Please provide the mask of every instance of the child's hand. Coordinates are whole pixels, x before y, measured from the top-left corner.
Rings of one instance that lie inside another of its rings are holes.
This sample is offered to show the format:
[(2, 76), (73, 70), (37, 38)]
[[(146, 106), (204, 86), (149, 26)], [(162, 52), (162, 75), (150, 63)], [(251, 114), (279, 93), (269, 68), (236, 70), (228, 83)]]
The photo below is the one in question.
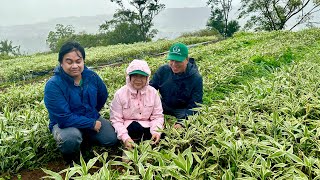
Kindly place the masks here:
[(151, 144), (155, 144), (159, 143), (160, 139), (160, 135), (158, 134), (153, 134), (151, 140), (152, 140)]
[(134, 141), (130, 138), (126, 140), (125, 143), (125, 148), (129, 150), (133, 148), (134, 146)]

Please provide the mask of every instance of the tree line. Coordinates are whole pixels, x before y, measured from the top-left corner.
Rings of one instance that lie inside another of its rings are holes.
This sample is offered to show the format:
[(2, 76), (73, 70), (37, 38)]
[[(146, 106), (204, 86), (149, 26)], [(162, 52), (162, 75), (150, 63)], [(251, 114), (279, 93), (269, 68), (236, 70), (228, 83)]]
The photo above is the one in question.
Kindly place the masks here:
[[(234, 7), (234, 0), (208, 0), (207, 4), (212, 11), (207, 23), (207, 30), (204, 34), (208, 31), (216, 32), (220, 34), (225, 38), (230, 37), (241, 28), (238, 21), (240, 19), (245, 19), (246, 23), (243, 26), (243, 30), (266, 31), (270, 31), (287, 29), (291, 30), (302, 24), (312, 27), (320, 22), (311, 20), (319, 11), (320, 0), (240, 0), (239, 17), (230, 17), (230, 13)], [(119, 6), (111, 20), (105, 22), (99, 26), (99, 33), (95, 34), (89, 34), (82, 32), (76, 34), (74, 26), (68, 25), (57, 24), (54, 30), (49, 32), (48, 36), (46, 41), (51, 51), (56, 52), (65, 41), (75, 40), (79, 42), (85, 47), (90, 47), (103, 46), (124, 43), (128, 44), (136, 42), (147, 41), (151, 41), (158, 31), (153, 28), (153, 20), (161, 11), (165, 9), (165, 5), (158, 0), (131, 0), (127, 1), (119, 0), (109, 0)], [(5, 40), (0, 42), (0, 56), (14, 56), (20, 54), (20, 46), (13, 46), (11, 41)], [(289, 26), (288, 21), (294, 22)], [(129, 2), (125, 6), (124, 2)]]

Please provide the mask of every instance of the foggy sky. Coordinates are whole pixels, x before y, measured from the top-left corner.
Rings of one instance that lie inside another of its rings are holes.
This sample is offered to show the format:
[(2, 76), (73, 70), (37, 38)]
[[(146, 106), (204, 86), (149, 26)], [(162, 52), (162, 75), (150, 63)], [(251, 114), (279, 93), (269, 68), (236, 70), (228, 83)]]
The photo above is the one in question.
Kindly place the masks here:
[[(0, 0), (0, 26), (7, 26), (25, 24), (31, 24), (39, 22), (44, 22), (48, 20), (60, 17), (78, 16), (94, 16), (100, 14), (113, 14), (117, 6), (115, 3), (111, 3), (110, 0)], [(165, 4), (167, 9), (168, 8), (199, 7), (205, 7), (207, 0), (161, 0), (161, 3)]]

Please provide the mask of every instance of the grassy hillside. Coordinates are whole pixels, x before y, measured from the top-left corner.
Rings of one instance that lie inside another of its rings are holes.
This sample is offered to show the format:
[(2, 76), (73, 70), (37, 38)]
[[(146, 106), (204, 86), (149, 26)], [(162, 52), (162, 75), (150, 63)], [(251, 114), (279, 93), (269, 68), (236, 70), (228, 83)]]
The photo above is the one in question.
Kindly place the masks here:
[[(190, 49), (191, 56), (195, 57), (204, 81), (204, 106), (199, 109), (200, 114), (190, 118), (185, 129), (179, 130), (172, 129), (171, 117), (166, 117), (165, 137), (157, 147), (150, 146), (148, 142), (141, 143), (133, 152), (127, 152), (132, 161), (127, 165), (107, 154), (103, 154), (91, 160), (88, 164), (74, 167), (68, 170), (70, 177), (81, 176), (85, 179), (115, 179), (121, 177), (125, 179), (276, 179), (320, 179), (320, 125), (319, 121), (320, 111), (319, 101), (320, 73), (320, 29), (312, 29), (297, 32), (278, 31), (267, 33), (238, 33), (233, 38), (217, 43)], [(52, 137), (47, 128), (48, 122), (47, 113), (42, 100), (45, 81), (22, 86), (13, 85), (0, 94), (0, 159), (0, 172), (17, 171), (21, 168), (39, 167), (41, 163), (45, 162), (59, 155), (56, 149)], [(109, 112), (108, 105), (112, 99), (114, 92), (124, 84), (124, 71), (128, 64), (126, 63), (118, 67), (107, 67), (97, 71), (107, 85), (111, 96), (102, 112), (104, 117), (108, 117)], [(163, 57), (152, 58), (146, 57), (153, 73), (162, 64), (166, 63)], [(94, 161), (103, 161), (106, 165), (97, 171), (87, 173)], [(123, 171), (119, 172), (113, 167), (123, 166)], [(49, 176), (59, 176), (48, 170)]]
[[(135, 58), (141, 58), (147, 56), (151, 56), (158, 53), (164, 52), (168, 50), (171, 44), (175, 42), (182, 42), (186, 44), (194, 44), (200, 42), (209, 41), (219, 39), (215, 36), (209, 36), (205, 37), (196, 37), (178, 38), (174, 40), (160, 40), (153, 42), (142, 43), (126, 44), (122, 44), (110, 46), (88, 48), (86, 52), (88, 54), (86, 58), (86, 66), (96, 66), (105, 64), (109, 64), (117, 62), (125, 62)], [(57, 57), (57, 53), (50, 53), (52, 54), (35, 55), (5, 60), (0, 60), (0, 83), (9, 83), (33, 79), (33, 78), (47, 74), (53, 71), (54, 67), (58, 65)]]

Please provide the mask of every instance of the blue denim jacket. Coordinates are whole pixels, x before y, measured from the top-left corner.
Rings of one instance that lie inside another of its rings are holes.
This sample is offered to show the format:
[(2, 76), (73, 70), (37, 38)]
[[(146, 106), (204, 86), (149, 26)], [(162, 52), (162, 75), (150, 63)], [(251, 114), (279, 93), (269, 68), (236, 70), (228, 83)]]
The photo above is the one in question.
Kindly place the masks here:
[(73, 78), (66, 74), (60, 66), (57, 66), (54, 71), (55, 74), (46, 84), (44, 92), (44, 100), (46, 108), (48, 109), (50, 121), (49, 126), (51, 132), (53, 127), (56, 123), (61, 128), (74, 127), (82, 129), (90, 128), (94, 128), (95, 122), (100, 116), (99, 112), (102, 108), (107, 100), (108, 94), (107, 88), (101, 78), (94, 72), (86, 67), (84, 67), (84, 71), (82, 73), (82, 86), (75, 86)]

